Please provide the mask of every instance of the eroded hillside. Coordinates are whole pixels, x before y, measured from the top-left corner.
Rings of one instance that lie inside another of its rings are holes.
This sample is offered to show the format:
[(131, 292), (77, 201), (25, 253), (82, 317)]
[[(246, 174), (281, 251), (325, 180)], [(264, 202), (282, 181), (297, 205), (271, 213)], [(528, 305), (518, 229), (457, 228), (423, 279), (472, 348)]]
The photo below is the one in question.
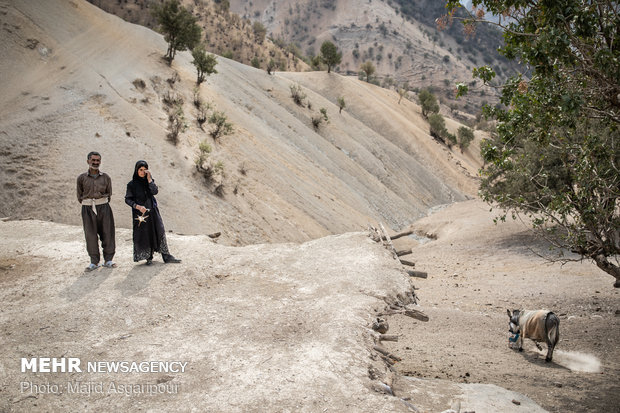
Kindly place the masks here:
[[(69, 2), (24, 0), (2, 3), (2, 21), (7, 39), (3, 44), (2, 81), (0, 136), (2, 143), (0, 182), (5, 194), (0, 215), (16, 218), (27, 217), (76, 224), (80, 222), (78, 205), (75, 198), (75, 177), (86, 169), (86, 154), (93, 149), (103, 153), (102, 169), (111, 175), (114, 185), (112, 204), (119, 226), (130, 226), (130, 213), (122, 198), (137, 159), (146, 159), (160, 188), (159, 200), (167, 229), (183, 233), (207, 233), (222, 231), (224, 242), (244, 244), (266, 241), (301, 241), (363, 228), (378, 220), (397, 230), (424, 215), (430, 207), (459, 200), (475, 193), (478, 161), (474, 151), (452, 152), (433, 140), (417, 105), (405, 99), (398, 105), (398, 94), (336, 73), (273, 74), (219, 57), (217, 71), (195, 91), (195, 71), (188, 52), (178, 54), (170, 68), (162, 58), (167, 46), (159, 34), (106, 13), (84, 1)], [(210, 105), (209, 114), (218, 110), (234, 125), (233, 133), (214, 140), (209, 132), (214, 128), (207, 122), (200, 126), (194, 101), (196, 96)], [(201, 141), (210, 145), (209, 163), (221, 165), (223, 174), (219, 191), (195, 167)], [(176, 145), (169, 140), (171, 97), (180, 104), (187, 129), (180, 134)], [(291, 99), (291, 86), (300, 85), (306, 98), (300, 106)], [(315, 129), (311, 120), (324, 107), (329, 120)], [(348, 105), (340, 114), (336, 97), (343, 96)], [(448, 127), (453, 133), (459, 125), (448, 121)]]

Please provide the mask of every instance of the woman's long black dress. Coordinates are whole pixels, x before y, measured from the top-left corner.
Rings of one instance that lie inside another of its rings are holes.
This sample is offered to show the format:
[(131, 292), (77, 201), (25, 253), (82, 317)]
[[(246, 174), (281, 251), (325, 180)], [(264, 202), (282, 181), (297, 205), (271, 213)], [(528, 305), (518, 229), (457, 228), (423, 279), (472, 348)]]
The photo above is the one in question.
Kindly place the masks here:
[[(125, 202), (132, 208), (133, 230), (134, 261), (149, 260), (153, 258), (153, 252), (161, 252), (165, 262), (169, 256), (170, 257), (162, 218), (158, 209), (157, 202), (154, 196), (158, 193), (158, 188), (153, 179), (150, 184), (145, 176), (143, 179), (138, 176), (137, 171), (140, 166), (137, 163), (133, 178), (128, 184), (125, 197)], [(137, 218), (143, 214), (134, 207), (139, 204), (149, 209), (143, 216), (148, 216), (143, 223)]]

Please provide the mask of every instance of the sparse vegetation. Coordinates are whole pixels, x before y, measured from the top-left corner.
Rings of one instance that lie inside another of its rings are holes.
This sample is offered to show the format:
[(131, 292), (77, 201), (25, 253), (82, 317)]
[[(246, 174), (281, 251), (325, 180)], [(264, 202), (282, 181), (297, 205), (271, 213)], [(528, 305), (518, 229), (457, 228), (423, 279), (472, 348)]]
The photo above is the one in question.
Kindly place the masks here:
[(262, 44), (264, 41), (266, 36), (267, 30), (263, 24), (257, 21), (255, 21), (252, 26), (252, 28), (254, 35), (255, 39), (258, 44)]
[(468, 147), (474, 139), (474, 132), (469, 128), (464, 126), (460, 126), (457, 132), (458, 144), (462, 153)]
[(300, 106), (304, 107), (304, 101), (306, 98), (306, 94), (302, 91), (302, 87), (298, 84), (290, 86), (291, 96), (296, 104)]
[(191, 50), (199, 43), (201, 35), (201, 30), (196, 22), (196, 18), (176, 0), (168, 0), (160, 5), (154, 3), (152, 13), (157, 20), (161, 31), (164, 35), (165, 40), (168, 42), (168, 48), (165, 57), (170, 65), (177, 51)]
[(136, 89), (140, 90), (144, 90), (146, 88), (146, 84), (144, 80), (137, 78), (132, 83)]
[(169, 119), (169, 132), (167, 136), (169, 140), (173, 142), (176, 145), (179, 141), (179, 135), (186, 130), (188, 126), (186, 123), (182, 105), (178, 103), (174, 108), (169, 114), (168, 121)]
[(197, 80), (196, 82), (198, 85), (205, 81), (205, 77), (218, 72), (215, 68), (217, 61), (216, 57), (212, 54), (208, 54), (206, 53), (204, 45), (201, 45), (193, 49), (192, 54), (194, 59), (192, 62), (196, 68), (197, 72)]
[(268, 74), (271, 75), (273, 71), (276, 67), (277, 66), (275, 61), (274, 59), (270, 59), (267, 65), (266, 69)]
[(218, 111), (214, 111), (208, 119), (209, 124), (213, 125), (214, 129), (210, 133), (212, 137), (216, 140), (222, 136), (231, 134), (233, 131), (233, 127), (232, 123), (228, 122), (228, 119), (225, 113)]
[(436, 98), (434, 94), (427, 89), (422, 89), (418, 95), (418, 99), (422, 109), (422, 114), (425, 118), (429, 118), (429, 114), (438, 113), (440, 108)]
[(361, 65), (360, 68), (361, 72), (363, 72), (366, 76), (366, 81), (369, 82), (370, 78), (374, 73), (376, 69), (375, 68), (375, 67), (371, 61), (367, 61)]
[(338, 51), (337, 47), (333, 43), (329, 41), (325, 41), (321, 46), (320, 53), (321, 57), (321, 61), (327, 65), (327, 72), (330, 73), (332, 67), (340, 63), (342, 59), (342, 53)]
[(345, 98), (343, 96), (339, 96), (337, 100), (339, 108), (339, 113), (343, 112), (342, 111), (346, 106)]
[(447, 143), (445, 138), (448, 132), (445, 126), (445, 120), (441, 114), (437, 113), (432, 113), (428, 118), (430, 128), (430, 132), (431, 136), (440, 141), (444, 143)]

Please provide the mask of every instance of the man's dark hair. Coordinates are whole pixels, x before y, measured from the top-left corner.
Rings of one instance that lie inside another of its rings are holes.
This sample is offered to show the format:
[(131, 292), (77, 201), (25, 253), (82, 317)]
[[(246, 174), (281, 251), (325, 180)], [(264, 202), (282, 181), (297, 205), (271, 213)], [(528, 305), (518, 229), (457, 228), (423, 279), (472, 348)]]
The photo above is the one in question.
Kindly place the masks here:
[(93, 156), (99, 156), (101, 159), (101, 157), (100, 153), (99, 153), (95, 151), (91, 151), (87, 156), (87, 160), (91, 160), (89, 159)]

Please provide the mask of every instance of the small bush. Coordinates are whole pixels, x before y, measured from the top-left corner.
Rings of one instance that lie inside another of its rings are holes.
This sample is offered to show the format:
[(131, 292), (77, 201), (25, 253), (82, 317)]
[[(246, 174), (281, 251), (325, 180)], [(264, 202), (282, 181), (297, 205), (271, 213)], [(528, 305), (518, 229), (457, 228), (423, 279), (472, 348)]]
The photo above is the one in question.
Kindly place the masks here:
[(297, 84), (298, 85), (291, 85), (290, 87), (291, 95), (295, 103), (300, 106), (304, 107), (304, 99), (306, 99), (306, 97), (305, 93), (303, 93), (301, 86)]
[(171, 90), (169, 90), (163, 95), (162, 99), (165, 104), (170, 107), (173, 107), (178, 106), (183, 104), (184, 102), (183, 98), (177, 93)]
[(139, 79), (135, 79), (132, 83), (136, 89), (143, 90), (146, 88), (146, 84), (144, 80), (137, 78)]
[(320, 125), (323, 121), (323, 117), (319, 115), (316, 115), (311, 117), (311, 121), (314, 128), (314, 129), (318, 131)]
[(212, 137), (216, 140), (220, 137), (232, 133), (233, 129), (233, 125), (227, 121), (227, 116), (222, 112), (214, 111), (207, 121), (211, 124), (214, 125), (214, 129), (210, 133)]
[(344, 98), (343, 96), (339, 96), (337, 100), (338, 100), (339, 112), (340, 114), (345, 107), (346, 107), (346, 103)]
[(204, 164), (204, 163), (207, 159), (209, 155), (212, 151), (212, 148), (207, 142), (203, 141), (199, 143), (199, 156), (197, 157), (195, 162), (197, 166), (198, 167)]
[(327, 109), (325, 108), (320, 108), (320, 113), (325, 121), (328, 122), (329, 122), (329, 119), (327, 113)]
[(179, 135), (187, 129), (187, 125), (185, 121), (185, 118), (182, 106), (180, 104), (175, 106), (174, 110), (169, 114), (169, 132), (167, 136), (169, 140), (173, 142), (176, 146), (179, 140)]

